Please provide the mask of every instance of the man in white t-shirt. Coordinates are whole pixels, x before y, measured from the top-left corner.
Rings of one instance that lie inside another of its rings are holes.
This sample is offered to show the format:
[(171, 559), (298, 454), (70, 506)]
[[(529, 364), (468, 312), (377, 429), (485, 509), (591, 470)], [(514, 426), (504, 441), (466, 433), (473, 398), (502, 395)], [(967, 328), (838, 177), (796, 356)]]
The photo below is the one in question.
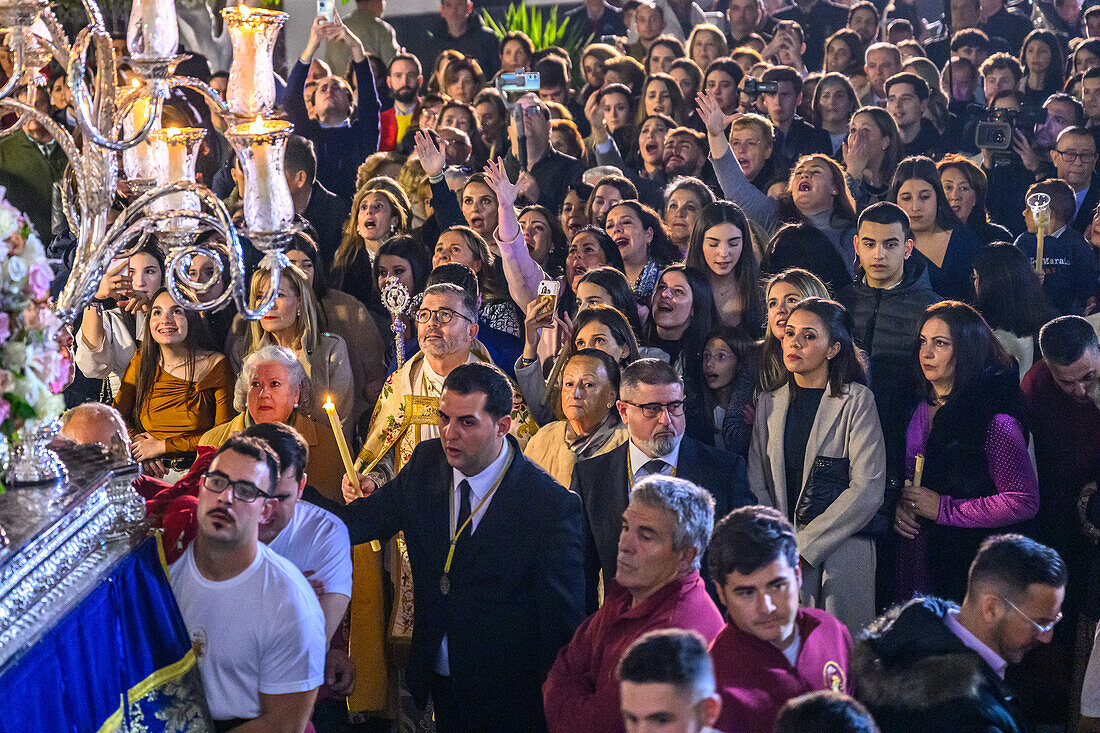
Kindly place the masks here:
[(259, 439), (236, 436), (226, 441), (203, 476), (197, 506), (198, 532), (194, 542), (169, 569), (170, 581), (195, 650), (209, 708), (219, 731), (283, 731), (301, 733), (308, 723), (317, 690), (323, 680), (326, 642), (322, 609), (308, 582), (291, 562), (258, 541), (259, 526), (278, 481), (278, 462), (272, 449)]
[[(326, 639), (330, 642), (348, 607), (352, 590), (352, 568), (351, 549), (347, 527), (336, 515), (313, 503), (302, 500), (308, 477), (305, 471), (308, 459), (308, 445), (295, 429), (283, 423), (271, 422), (252, 425), (240, 434), (262, 440), (276, 453), (281, 470), (278, 482), (259, 525), (259, 540), (291, 562), (304, 574), (318, 597), (324, 615)], [(325, 679), (336, 695), (349, 694), (354, 683), (354, 667), (345, 650), (333, 647), (326, 655)]]

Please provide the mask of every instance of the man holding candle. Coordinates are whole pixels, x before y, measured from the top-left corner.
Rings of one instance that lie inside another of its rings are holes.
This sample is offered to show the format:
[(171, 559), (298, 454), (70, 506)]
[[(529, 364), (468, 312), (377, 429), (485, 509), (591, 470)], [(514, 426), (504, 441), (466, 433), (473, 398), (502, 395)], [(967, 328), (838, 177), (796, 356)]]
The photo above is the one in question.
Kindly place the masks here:
[[(416, 615), (406, 679), (416, 704), (423, 708), (431, 697), (438, 731), (529, 731), (545, 729), (540, 687), (556, 655), (584, 617), (582, 502), (526, 458), (512, 431), (513, 390), (507, 377), (493, 365), (469, 363), (452, 367), (444, 381), (437, 411), (439, 439), (421, 441), (396, 479), (348, 505), (342, 513), (354, 543), (388, 539), (402, 531), (411, 564)], [(421, 311), (443, 307), (429, 288)]]
[[(321, 17), (316, 18), (311, 28), (309, 40), (300, 58), (290, 73), (287, 84), (286, 110), (288, 118), (295, 126), (295, 131), (313, 142), (317, 159), (318, 180), (330, 191), (349, 200), (354, 196), (356, 175), (359, 166), (369, 155), (378, 151), (380, 123), (380, 104), (371, 67), (361, 42), (336, 15), (336, 21), (330, 22)], [(306, 78), (313, 55), (322, 41), (345, 44), (351, 50), (352, 67), (357, 79), (358, 102), (354, 107), (350, 87), (338, 77), (327, 77), (319, 82), (314, 93), (314, 120), (309, 117), (303, 95)]]

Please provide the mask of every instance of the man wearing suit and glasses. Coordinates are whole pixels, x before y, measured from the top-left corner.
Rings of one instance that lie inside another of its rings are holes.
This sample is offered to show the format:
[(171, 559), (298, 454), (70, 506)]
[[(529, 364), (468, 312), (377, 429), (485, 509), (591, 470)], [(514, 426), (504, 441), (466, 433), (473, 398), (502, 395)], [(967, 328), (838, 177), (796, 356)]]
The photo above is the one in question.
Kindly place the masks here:
[(588, 608), (595, 611), (596, 603), (597, 573), (602, 570), (605, 584), (614, 577), (623, 512), (628, 504), (629, 491), (638, 480), (649, 475), (678, 476), (706, 489), (715, 499), (715, 517), (720, 518), (737, 507), (757, 503), (748, 486), (746, 465), (743, 458), (706, 446), (685, 435), (684, 388), (682, 379), (671, 366), (657, 359), (640, 359), (623, 370), (618, 409), (630, 435), (630, 441), (613, 451), (579, 462), (574, 470), (572, 488), (584, 502), (586, 525), (586, 578), (588, 582)]

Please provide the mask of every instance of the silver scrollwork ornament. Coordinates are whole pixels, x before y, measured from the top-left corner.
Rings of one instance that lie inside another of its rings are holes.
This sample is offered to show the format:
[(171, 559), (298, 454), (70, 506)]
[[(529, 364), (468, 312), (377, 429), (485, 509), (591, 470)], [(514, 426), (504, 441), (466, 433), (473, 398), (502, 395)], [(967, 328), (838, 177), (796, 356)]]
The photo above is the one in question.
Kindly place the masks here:
[(399, 369), (404, 363), (404, 335), (405, 325), (402, 317), (405, 313), (411, 299), (408, 289), (395, 277), (389, 277), (384, 284), (381, 294), (383, 303), (391, 315), (396, 348), (397, 365)]

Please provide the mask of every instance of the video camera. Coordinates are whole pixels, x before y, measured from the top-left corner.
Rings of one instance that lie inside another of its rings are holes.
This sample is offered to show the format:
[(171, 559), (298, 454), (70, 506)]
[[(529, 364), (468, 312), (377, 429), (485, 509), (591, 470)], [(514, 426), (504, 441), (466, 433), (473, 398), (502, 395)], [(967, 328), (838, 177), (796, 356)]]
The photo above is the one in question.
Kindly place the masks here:
[(1032, 146), (1035, 142), (1036, 128), (1045, 120), (1046, 112), (1042, 109), (1036, 110), (1026, 106), (1020, 110), (1000, 109), (985, 110), (982, 118), (977, 124), (975, 130), (975, 143), (980, 150), (989, 151), (995, 165), (1004, 165), (1020, 160), (1013, 148), (1014, 132), (1019, 131)]
[(503, 99), (510, 115), (516, 122), (519, 155), (518, 160), (521, 171), (527, 169), (527, 159), (526, 136), (523, 119), (523, 109), (511, 99), (509, 95), (520, 95), (531, 92), (537, 94), (541, 87), (540, 72), (526, 72), (523, 68), (519, 68), (513, 73), (502, 73), (497, 76), (496, 87)]
[(745, 78), (742, 89), (742, 93), (752, 97), (768, 93), (774, 94), (778, 92), (778, 82), (764, 82), (750, 76)]

